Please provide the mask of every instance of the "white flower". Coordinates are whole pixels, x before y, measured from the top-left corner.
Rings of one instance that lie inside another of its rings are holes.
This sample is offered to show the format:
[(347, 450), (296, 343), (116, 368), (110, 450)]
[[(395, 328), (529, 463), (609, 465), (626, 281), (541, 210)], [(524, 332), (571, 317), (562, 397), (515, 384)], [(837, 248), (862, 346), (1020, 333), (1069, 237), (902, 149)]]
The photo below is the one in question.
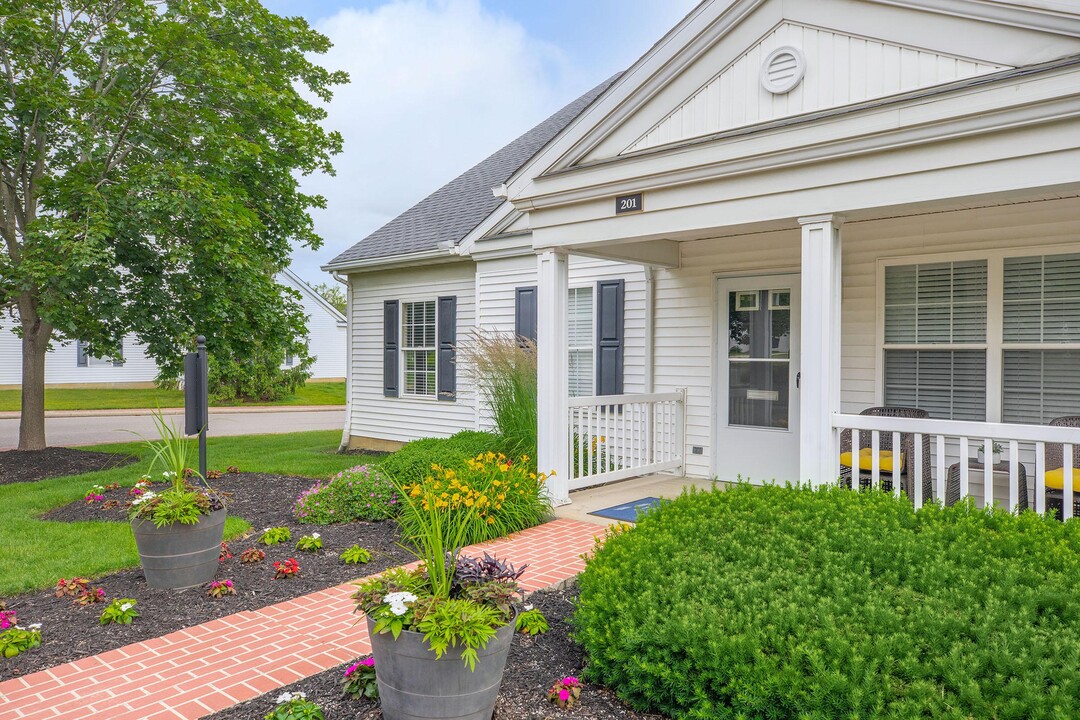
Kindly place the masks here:
[(526, 611), (530, 611), (534, 609), (534, 606), (531, 604), (525, 604), (524, 606), (524, 610)]
[(387, 604), (389, 604), (391, 611), (398, 616), (404, 615), (408, 609), (405, 604), (417, 600), (417, 596), (407, 591), (389, 593), (384, 599)]
[(287, 703), (293, 699), (293, 694), (289, 692), (283, 692), (276, 700), (277, 704)]
[(318, 532), (314, 532), (313, 534), (312, 532), (312, 538), (316, 539), (320, 538), (320, 534)]
[(267, 527), (265, 528), (264, 528), (262, 532), (264, 533), (268, 532), (271, 528)]
[(123, 603), (120, 607), (121, 611), (125, 612), (131, 609), (134, 606), (130, 603)]
[(28, 626), (30, 630), (38, 630), (42, 627), (42, 623), (33, 623)]
[(132, 505), (139, 505), (144, 503), (158, 496), (156, 492), (148, 491), (143, 494), (139, 496), (132, 501)]

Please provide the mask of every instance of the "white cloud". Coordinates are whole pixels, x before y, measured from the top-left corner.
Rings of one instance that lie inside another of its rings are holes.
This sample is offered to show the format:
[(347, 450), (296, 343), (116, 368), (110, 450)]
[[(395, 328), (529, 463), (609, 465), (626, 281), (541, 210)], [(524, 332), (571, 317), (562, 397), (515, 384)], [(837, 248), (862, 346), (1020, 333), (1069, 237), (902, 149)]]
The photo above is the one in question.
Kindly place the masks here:
[(477, 0), (398, 0), (372, 10), (345, 9), (315, 25), (334, 42), (334, 49), (316, 60), (325, 67), (349, 71), (352, 83), (337, 88), (326, 125), (344, 134), (344, 152), (335, 159), (336, 177), (305, 177), (304, 190), (326, 196), (329, 208), (315, 213), (316, 228), (326, 242), (318, 254), (303, 249), (294, 253), (294, 268), (308, 281), (324, 280), (317, 267), (521, 133), (588, 88), (588, 81), (575, 73), (558, 47), (531, 38), (520, 24), (483, 8)]

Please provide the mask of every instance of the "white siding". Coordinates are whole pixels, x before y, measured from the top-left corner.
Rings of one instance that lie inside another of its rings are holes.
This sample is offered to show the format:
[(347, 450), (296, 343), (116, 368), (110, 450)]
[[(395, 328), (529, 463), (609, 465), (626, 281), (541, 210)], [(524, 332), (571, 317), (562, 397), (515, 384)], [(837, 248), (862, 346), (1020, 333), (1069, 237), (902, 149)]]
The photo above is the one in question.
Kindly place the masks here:
[[(843, 252), (841, 411), (854, 413), (882, 403), (878, 344), (877, 273), (878, 259), (1050, 245), (1065, 253), (1080, 250), (1080, 203), (1075, 199), (1059, 200), (846, 224), (842, 228)], [(794, 230), (720, 239), (687, 242), (682, 245), (682, 268), (657, 273), (655, 345), (655, 391), (664, 392), (687, 386), (687, 445), (704, 447), (704, 455), (687, 454), (687, 476), (708, 478), (713, 474), (714, 432), (713, 388), (717, 337), (715, 278), (720, 274), (751, 275), (800, 270), (800, 233)]]
[[(788, 22), (783, 22), (718, 74), (628, 148), (625, 152), (641, 150), (738, 127), (814, 111), (861, 102), (1002, 70), (1005, 66), (986, 63)], [(801, 50), (805, 59), (805, 76), (795, 88), (785, 94), (774, 94), (761, 87), (760, 70), (769, 53), (781, 46), (791, 46)]]
[[(625, 280), (625, 310), (624, 391), (628, 393), (645, 393), (645, 331), (646, 285), (644, 272), (640, 266), (571, 256), (569, 271), (570, 287), (595, 286), (597, 281), (621, 278)], [(519, 256), (477, 262), (476, 288), (478, 303), (477, 325), (484, 330), (511, 333), (515, 330), (515, 288), (537, 285), (537, 260), (534, 254)], [(489, 418), (481, 402), (478, 421), (479, 427), (490, 427)]]
[(316, 359), (311, 368), (312, 379), (344, 379), (345, 375), (347, 350), (345, 319), (317, 298), (314, 289), (296, 280), (289, 273), (278, 276), (278, 282), (299, 291), (301, 295), (301, 305), (306, 316), (309, 336), (309, 353)]
[[(46, 357), (46, 384), (121, 384), (154, 382), (157, 376), (156, 362), (146, 354), (146, 347), (130, 335), (124, 339), (124, 366), (78, 367), (75, 342), (55, 343)], [(345, 378), (346, 330), (342, 318), (313, 297), (314, 290), (291, 278), (287, 272), (277, 277), (279, 283), (299, 290), (304, 311), (308, 318), (311, 354), (317, 358), (312, 370), (314, 379)], [(0, 386), (21, 386), (21, 340), (11, 332), (12, 321), (5, 318), (0, 324)]]
[(457, 297), (457, 331), (459, 341), (467, 337), (475, 322), (475, 265), (467, 260), (450, 264), (350, 275), (353, 290), (351, 354), (352, 372), (350, 435), (404, 442), (425, 437), (444, 437), (475, 426), (474, 394), (463, 368), (459, 368), (457, 376), (457, 398), (453, 402), (407, 397), (389, 398), (383, 396), (383, 305), (385, 300), (418, 301), (452, 295)]
[[(78, 367), (76, 342), (62, 344), (54, 342), (52, 350), (46, 354), (46, 384), (105, 384), (153, 382), (157, 375), (157, 364), (145, 354), (145, 346), (138, 344), (131, 335), (124, 339), (124, 365), (117, 367), (108, 366)], [(11, 332), (12, 322), (7, 320), (0, 324), (0, 386), (21, 386), (21, 340)]]
[[(716, 278), (718, 274), (761, 274), (799, 270), (800, 238), (798, 231), (786, 231), (734, 238), (688, 242), (682, 245), (682, 268), (675, 270), (657, 271), (655, 309), (655, 392), (667, 392), (687, 387), (686, 434), (686, 475), (693, 477), (712, 477), (713, 423), (716, 329)], [(698, 455), (689, 453), (692, 446), (701, 446), (705, 453)]]

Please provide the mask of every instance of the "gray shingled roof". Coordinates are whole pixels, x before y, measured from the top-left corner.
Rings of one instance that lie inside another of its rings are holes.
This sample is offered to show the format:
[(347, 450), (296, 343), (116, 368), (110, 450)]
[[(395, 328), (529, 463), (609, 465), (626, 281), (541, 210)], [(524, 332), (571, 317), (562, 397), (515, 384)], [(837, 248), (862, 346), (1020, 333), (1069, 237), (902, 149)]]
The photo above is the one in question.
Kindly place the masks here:
[(440, 243), (456, 244), (462, 240), (503, 202), (492, 194), (492, 188), (505, 182), (532, 158), (575, 118), (616, 79), (618, 75), (610, 78), (566, 106), (530, 130), (424, 199), (332, 260), (331, 265), (413, 253), (437, 249)]

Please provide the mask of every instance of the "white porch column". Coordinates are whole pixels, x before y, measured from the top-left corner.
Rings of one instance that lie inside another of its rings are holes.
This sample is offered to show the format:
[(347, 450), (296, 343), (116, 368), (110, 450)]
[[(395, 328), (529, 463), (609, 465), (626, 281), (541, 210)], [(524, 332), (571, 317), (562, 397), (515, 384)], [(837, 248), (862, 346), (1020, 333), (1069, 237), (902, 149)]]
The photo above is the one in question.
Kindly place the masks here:
[(833, 432), (831, 415), (840, 410), (841, 224), (844, 219), (836, 214), (799, 218), (802, 227), (801, 256), (801, 331), (800, 450), (800, 480), (817, 486), (837, 479), (839, 436)]
[(569, 395), (568, 372), (568, 257), (566, 253), (548, 250), (538, 254), (538, 290), (537, 353), (538, 375), (538, 412), (537, 463), (539, 472), (554, 473), (547, 481), (547, 491), (554, 505), (569, 504), (569, 427), (567, 399)]

